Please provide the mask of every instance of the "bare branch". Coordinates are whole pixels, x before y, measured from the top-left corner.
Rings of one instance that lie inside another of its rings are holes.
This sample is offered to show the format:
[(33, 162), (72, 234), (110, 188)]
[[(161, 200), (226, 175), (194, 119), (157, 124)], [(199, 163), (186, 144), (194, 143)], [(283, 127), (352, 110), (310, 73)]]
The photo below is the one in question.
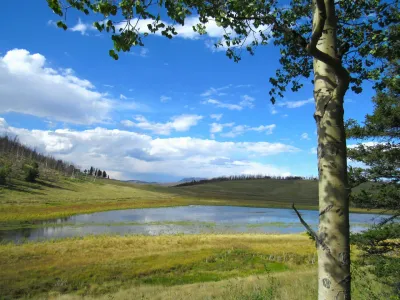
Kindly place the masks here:
[(310, 234), (310, 235), (314, 237), (315, 241), (318, 243), (319, 238), (315, 231), (305, 222), (301, 215), (295, 207), (293, 202), (292, 207), (296, 213), (300, 221)]

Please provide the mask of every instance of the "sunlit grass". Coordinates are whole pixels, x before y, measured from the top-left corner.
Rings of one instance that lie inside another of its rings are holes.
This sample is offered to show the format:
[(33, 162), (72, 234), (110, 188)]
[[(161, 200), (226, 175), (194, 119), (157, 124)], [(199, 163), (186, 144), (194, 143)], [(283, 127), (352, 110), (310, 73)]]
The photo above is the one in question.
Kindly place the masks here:
[[(79, 299), (83, 296), (87, 299), (288, 299), (315, 299), (317, 291), (316, 264), (316, 252), (314, 243), (305, 235), (225, 234), (202, 234), (196, 235), (148, 236), (90, 236), (83, 238), (74, 238), (36, 243), (30, 242), (18, 245), (9, 243), (0, 245), (0, 298), (8, 299), (21, 298)], [(353, 272), (353, 287), (352, 291), (354, 299), (384, 299), (371, 297), (371, 292), (384, 296), (384, 290), (374, 278), (364, 273)]]
[(151, 237), (147, 236), (94, 236), (37, 243), (11, 244), (0, 245), (0, 288), (3, 296), (11, 298), (33, 295), (42, 295), (50, 292), (98, 295), (105, 293), (116, 292), (120, 289), (140, 285), (152, 285), (173, 286), (201, 282), (218, 281), (230, 278), (243, 277), (271, 272), (282, 272), (312, 267), (315, 265), (315, 248), (312, 241), (302, 235), (273, 235), (251, 234), (221, 235), (180, 235)]

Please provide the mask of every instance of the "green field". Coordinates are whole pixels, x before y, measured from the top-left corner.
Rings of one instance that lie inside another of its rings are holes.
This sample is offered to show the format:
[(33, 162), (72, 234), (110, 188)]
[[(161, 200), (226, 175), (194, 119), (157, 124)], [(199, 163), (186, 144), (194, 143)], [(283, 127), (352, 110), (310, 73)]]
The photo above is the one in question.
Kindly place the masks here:
[[(173, 206), (186, 205), (224, 205), (290, 208), (293, 202), (298, 208), (309, 209), (317, 209), (317, 182), (304, 180), (278, 180), (270, 179), (235, 181), (230, 181), (182, 187), (154, 185), (141, 185), (112, 180), (85, 181), (67, 178), (61, 178), (55, 182), (39, 180), (35, 183), (29, 183), (21, 181), (14, 181), (12, 186), (0, 187), (0, 224), (7, 225), (21, 224), (25, 222), (69, 216), (75, 214), (118, 209)], [(353, 211), (361, 211), (363, 210), (354, 208)]]

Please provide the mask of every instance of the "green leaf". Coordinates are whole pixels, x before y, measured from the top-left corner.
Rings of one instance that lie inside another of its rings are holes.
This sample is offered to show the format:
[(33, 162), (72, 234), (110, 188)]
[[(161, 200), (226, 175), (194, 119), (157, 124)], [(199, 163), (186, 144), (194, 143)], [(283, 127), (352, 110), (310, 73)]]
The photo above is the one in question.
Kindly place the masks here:
[(67, 30), (67, 25), (61, 21), (59, 21), (56, 23), (57, 27), (61, 28), (65, 30)]

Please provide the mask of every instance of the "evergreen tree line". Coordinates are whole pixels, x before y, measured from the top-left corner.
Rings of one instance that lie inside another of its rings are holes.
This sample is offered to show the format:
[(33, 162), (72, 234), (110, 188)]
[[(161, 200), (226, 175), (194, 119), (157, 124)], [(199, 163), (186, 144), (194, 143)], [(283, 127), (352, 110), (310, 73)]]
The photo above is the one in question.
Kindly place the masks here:
[[(60, 175), (68, 176), (74, 178), (79, 178), (83, 179), (87, 177), (84, 172), (81, 172), (80, 167), (70, 162), (56, 158), (50, 155), (46, 155), (39, 152), (35, 149), (21, 143), (17, 137), (6, 136), (0, 136), (0, 184), (4, 184), (11, 183), (11, 179), (22, 179), (29, 182), (35, 182), (37, 178), (53, 181)], [(101, 171), (92, 167), (92, 175), (95, 170), (97, 172), (95, 177), (109, 178), (105, 170)]]
[(84, 172), (85, 175), (96, 177), (105, 178), (109, 179), (109, 176), (105, 170), (103, 170), (103, 171), (97, 168), (94, 168), (92, 165), (89, 170), (85, 169)]
[(215, 182), (229, 181), (244, 180), (268, 179), (283, 180), (316, 180), (319, 178), (311, 176), (307, 177), (297, 176), (277, 176), (263, 175), (257, 174), (259, 175), (240, 175), (222, 176), (209, 179), (195, 180), (189, 181), (191, 182), (186, 182), (176, 185), (177, 187), (184, 186), (189, 186), (208, 183)]

